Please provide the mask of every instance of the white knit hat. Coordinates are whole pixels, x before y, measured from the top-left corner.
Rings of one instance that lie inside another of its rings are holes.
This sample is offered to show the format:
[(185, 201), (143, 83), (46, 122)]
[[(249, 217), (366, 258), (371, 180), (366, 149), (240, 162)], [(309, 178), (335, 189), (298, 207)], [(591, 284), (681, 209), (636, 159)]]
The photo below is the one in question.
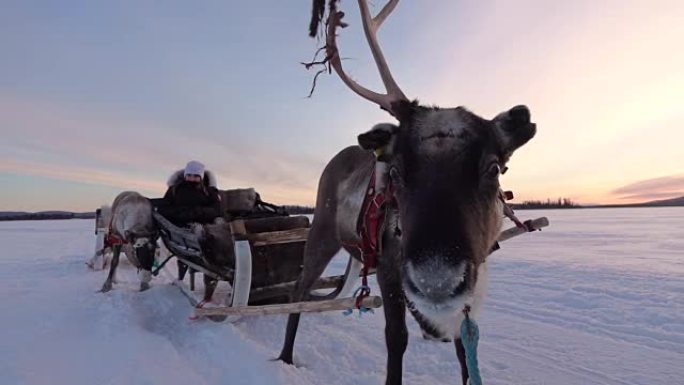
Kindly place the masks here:
[(193, 160), (188, 162), (184, 170), (184, 176), (191, 175), (198, 175), (202, 177), (204, 177), (205, 166), (200, 162), (196, 161)]

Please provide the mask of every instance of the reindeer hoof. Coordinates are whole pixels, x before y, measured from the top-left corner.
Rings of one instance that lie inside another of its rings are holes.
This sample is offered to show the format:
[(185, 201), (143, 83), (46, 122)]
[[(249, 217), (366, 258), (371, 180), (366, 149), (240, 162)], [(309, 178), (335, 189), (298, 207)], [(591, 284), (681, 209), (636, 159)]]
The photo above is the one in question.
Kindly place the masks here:
[(102, 287), (100, 291), (101, 293), (105, 293), (110, 291), (112, 288), (112, 283), (110, 282), (105, 282)]
[(146, 282), (141, 282), (140, 287), (140, 291), (142, 292), (147, 290), (151, 288), (150, 284)]
[(280, 356), (275, 359), (272, 360), (275, 361), (281, 361), (289, 365), (294, 365), (292, 357), (290, 355), (289, 357), (282, 354)]

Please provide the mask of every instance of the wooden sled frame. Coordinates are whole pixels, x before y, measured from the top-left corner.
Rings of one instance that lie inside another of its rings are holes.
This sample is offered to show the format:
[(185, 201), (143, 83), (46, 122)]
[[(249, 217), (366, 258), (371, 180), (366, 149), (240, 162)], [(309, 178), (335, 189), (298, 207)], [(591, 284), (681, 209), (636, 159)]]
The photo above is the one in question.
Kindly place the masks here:
[[(309, 227), (277, 231), (248, 233), (245, 228), (245, 221), (240, 219), (229, 222), (234, 244), (235, 268), (222, 268), (206, 264), (196, 235), (191, 230), (175, 226), (160, 214), (155, 212), (154, 217), (158, 225), (162, 242), (170, 254), (152, 274), (157, 275), (168, 261), (174, 257), (190, 270), (190, 288), (185, 285), (180, 277), (174, 283), (195, 307), (201, 302), (194, 296), (194, 273), (199, 272), (217, 281), (227, 281), (233, 290), (224, 305), (229, 308), (257, 308), (261, 306), (283, 306), (283, 304), (253, 306), (250, 302), (266, 301), (275, 297), (288, 297), (295, 284), (297, 276), (287, 281), (265, 286), (253, 286), (252, 278), (255, 273), (253, 250), (260, 247), (279, 245), (296, 242), (305, 243), (309, 231)], [(324, 297), (334, 301), (339, 298), (349, 296), (353, 290), (362, 268), (362, 263), (350, 256), (344, 275), (319, 278), (312, 290), (333, 289), (332, 293), (322, 296), (312, 291), (312, 297)], [(377, 307), (381, 305), (374, 299), (370, 299), (367, 305)], [(197, 308), (197, 314), (200, 315), (201, 310)]]

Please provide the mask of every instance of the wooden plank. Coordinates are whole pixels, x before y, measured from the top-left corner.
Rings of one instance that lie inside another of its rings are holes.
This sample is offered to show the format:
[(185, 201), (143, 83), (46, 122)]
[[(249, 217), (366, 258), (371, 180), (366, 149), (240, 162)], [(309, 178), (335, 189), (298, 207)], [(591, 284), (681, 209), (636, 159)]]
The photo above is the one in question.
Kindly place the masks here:
[(231, 232), (236, 239), (239, 239), (235, 236), (241, 236), (247, 233), (245, 227), (244, 220), (239, 219), (241, 220), (234, 220), (229, 223), (230, 225)]
[(245, 220), (245, 227), (248, 233), (262, 233), (266, 232), (290, 230), (300, 228), (306, 228), (310, 227), (310, 220), (305, 216), (290, 216), (284, 217), (273, 217), (250, 219)]
[(256, 247), (251, 247), (252, 251), (253, 276), (252, 287), (265, 287), (285, 282), (294, 281), (300, 276), (303, 261), (304, 249), (304, 242), (294, 242)]
[(247, 306), (249, 301), (249, 294), (251, 289), (252, 279), (252, 258), (251, 247), (248, 241), (234, 241), (235, 268), (234, 277), (232, 284), (233, 291), (231, 297), (233, 306)]
[(195, 263), (189, 260), (182, 257), (176, 256), (177, 259), (181, 261), (189, 267), (193, 269), (211, 277), (218, 280), (228, 281), (232, 281), (233, 277), (232, 278), (233, 272), (229, 270), (226, 270), (221, 272), (217, 272), (209, 269), (201, 265)]
[[(279, 314), (298, 313), (320, 312), (340, 310), (344, 310), (355, 307), (356, 298), (349, 298), (320, 301), (301, 302), (285, 304), (254, 306), (222, 307), (208, 308), (199, 308), (194, 310), (197, 316), (225, 315), (242, 316), (258, 316)], [(370, 296), (363, 299), (362, 306), (368, 308), (377, 308), (382, 306), (382, 299), (378, 296)]]
[[(274, 297), (281, 295), (289, 295), (295, 285), (296, 281), (290, 281), (265, 287), (257, 288), (253, 288), (250, 293), (250, 301), (257, 301)], [(334, 276), (319, 278), (313, 285), (312, 290), (323, 289), (334, 289), (341, 285), (344, 278), (344, 276), (340, 275), (338, 276)]]
[(261, 246), (277, 244), (306, 241), (310, 228), (299, 228), (297, 229), (252, 234), (248, 234), (244, 237), (249, 240), (252, 245), (256, 247)]
[[(514, 237), (529, 232), (519, 227), (515, 226), (505, 230), (500, 233), (498, 240), (500, 243)], [(538, 230), (549, 225), (549, 220), (545, 217), (541, 217), (528, 222), (531, 227), (531, 230)]]

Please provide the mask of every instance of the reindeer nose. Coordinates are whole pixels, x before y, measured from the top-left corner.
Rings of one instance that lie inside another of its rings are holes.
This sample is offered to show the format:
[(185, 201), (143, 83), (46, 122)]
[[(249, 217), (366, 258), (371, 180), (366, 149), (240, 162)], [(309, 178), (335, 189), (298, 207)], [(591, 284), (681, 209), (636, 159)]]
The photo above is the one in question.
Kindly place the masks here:
[(459, 295), (463, 293), (467, 287), (466, 282), (467, 266), (464, 261), (455, 266), (445, 264), (438, 259), (417, 265), (409, 262), (406, 267), (406, 283), (409, 289), (416, 295), (422, 296), (431, 301), (436, 302), (442, 302)]

